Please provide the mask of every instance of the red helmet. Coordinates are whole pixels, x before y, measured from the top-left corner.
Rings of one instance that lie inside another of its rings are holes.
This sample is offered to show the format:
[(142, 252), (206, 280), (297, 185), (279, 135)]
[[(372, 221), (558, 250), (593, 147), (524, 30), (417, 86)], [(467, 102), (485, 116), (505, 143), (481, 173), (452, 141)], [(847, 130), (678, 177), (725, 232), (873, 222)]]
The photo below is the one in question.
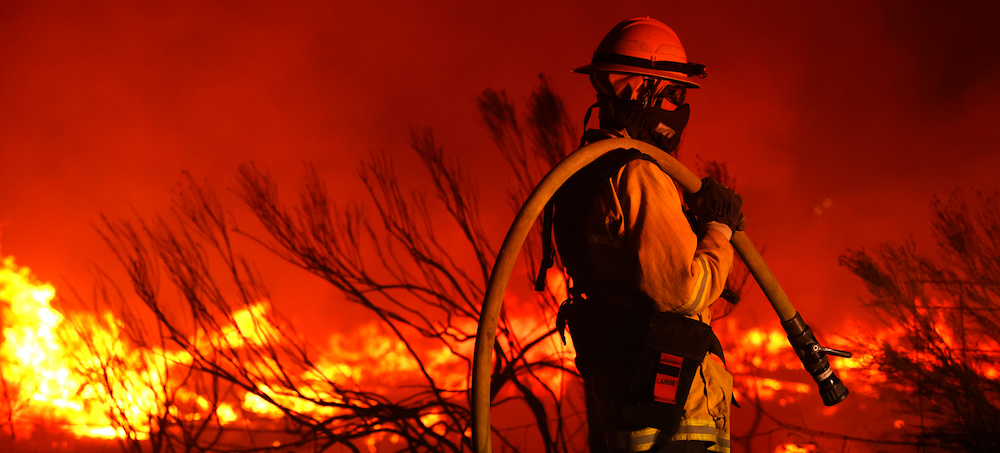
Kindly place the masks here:
[(705, 65), (689, 63), (685, 52), (676, 33), (662, 22), (646, 17), (638, 17), (623, 21), (614, 27), (604, 38), (595, 51), (591, 64), (575, 69), (574, 72), (593, 75), (600, 72), (638, 75), (663, 79), (679, 83), (689, 88), (698, 88), (699, 84), (693, 81), (694, 77), (705, 78)]

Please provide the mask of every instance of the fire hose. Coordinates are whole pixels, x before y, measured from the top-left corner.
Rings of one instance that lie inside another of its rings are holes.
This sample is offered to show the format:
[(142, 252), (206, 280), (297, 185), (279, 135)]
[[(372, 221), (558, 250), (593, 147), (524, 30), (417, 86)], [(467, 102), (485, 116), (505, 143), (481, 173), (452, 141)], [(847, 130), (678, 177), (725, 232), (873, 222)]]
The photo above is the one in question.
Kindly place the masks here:
[[(701, 180), (676, 159), (657, 147), (635, 139), (617, 138), (604, 140), (582, 147), (565, 158), (544, 177), (532, 192), (518, 213), (499, 251), (485, 294), (478, 327), (472, 373), (472, 431), (473, 451), (480, 453), (492, 453), (491, 444), (489, 411), (491, 399), (491, 359), (496, 348), (495, 337), (504, 294), (519, 252), (536, 219), (550, 199), (569, 177), (601, 156), (613, 150), (633, 148), (652, 157), (660, 168), (685, 190), (695, 194), (701, 187)], [(831, 369), (826, 355), (850, 357), (850, 353), (823, 347), (795, 309), (745, 232), (735, 231), (730, 242), (746, 265), (776, 312), (788, 336), (790, 342), (804, 366), (817, 382), (824, 404), (831, 406), (844, 400), (849, 391)]]

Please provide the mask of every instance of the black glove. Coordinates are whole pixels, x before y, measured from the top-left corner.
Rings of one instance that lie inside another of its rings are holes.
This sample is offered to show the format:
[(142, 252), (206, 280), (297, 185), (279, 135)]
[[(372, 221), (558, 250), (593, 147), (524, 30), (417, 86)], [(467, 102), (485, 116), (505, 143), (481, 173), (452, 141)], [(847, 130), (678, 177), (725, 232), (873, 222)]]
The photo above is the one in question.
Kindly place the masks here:
[(696, 193), (685, 193), (684, 198), (689, 210), (699, 224), (706, 224), (713, 221), (725, 224), (731, 228), (734, 232), (745, 228), (745, 221), (741, 211), (742, 199), (730, 189), (710, 177), (706, 177), (702, 181), (701, 189)]

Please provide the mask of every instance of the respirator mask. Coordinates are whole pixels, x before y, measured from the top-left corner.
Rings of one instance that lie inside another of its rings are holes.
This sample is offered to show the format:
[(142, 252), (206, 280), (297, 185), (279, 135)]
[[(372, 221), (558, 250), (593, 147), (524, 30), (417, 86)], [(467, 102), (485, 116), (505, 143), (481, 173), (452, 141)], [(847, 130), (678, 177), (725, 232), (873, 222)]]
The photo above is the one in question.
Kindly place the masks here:
[[(600, 129), (625, 129), (632, 138), (650, 143), (668, 152), (673, 152), (678, 147), (683, 130), (689, 120), (690, 108), (685, 102), (686, 87), (676, 84), (668, 84), (663, 79), (644, 78), (641, 86), (622, 85), (615, 96), (599, 92), (598, 98)], [(677, 106), (673, 111), (662, 109), (664, 101)]]

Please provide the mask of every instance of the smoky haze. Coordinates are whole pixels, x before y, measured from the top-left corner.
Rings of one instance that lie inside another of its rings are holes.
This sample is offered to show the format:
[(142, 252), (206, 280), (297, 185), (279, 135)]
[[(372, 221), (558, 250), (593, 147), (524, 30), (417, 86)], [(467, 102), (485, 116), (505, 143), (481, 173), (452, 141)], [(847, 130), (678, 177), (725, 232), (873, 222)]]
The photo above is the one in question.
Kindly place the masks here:
[[(852, 317), (861, 285), (835, 262), (844, 249), (928, 234), (930, 200), (957, 187), (992, 191), (999, 188), (998, 83), (996, 7), (984, 2), (776, 2), (753, 6), (714, 2), (525, 2), (427, 2), (295, 2), (187, 2), (124, 4), (5, 2), (0, 7), (0, 230), (3, 255), (12, 255), (43, 279), (87, 287), (90, 266), (115, 268), (114, 259), (93, 229), (102, 212), (114, 218), (165, 212), (184, 170), (222, 190), (232, 186), (240, 162), (255, 161), (290, 189), (306, 162), (313, 163), (338, 200), (364, 199), (355, 170), (370, 150), (384, 150), (396, 160), (398, 169), (420, 168), (405, 144), (412, 128), (433, 127), (448, 153), (468, 166), (490, 208), (484, 215), (498, 244), (513, 216), (504, 202), (507, 185), (493, 170), (501, 161), (477, 117), (474, 100), (484, 88), (502, 89), (522, 104), (544, 72), (577, 123), (594, 97), (588, 81), (568, 70), (586, 63), (601, 37), (620, 19), (647, 14), (675, 28), (693, 60), (709, 68), (703, 88), (688, 94), (694, 112), (681, 149), (681, 160), (694, 166), (698, 157), (726, 162), (744, 198), (750, 234), (798, 308), (822, 331)], [(325, 335), (333, 319), (349, 318), (331, 290), (277, 262), (265, 261), (266, 283), (293, 302), (276, 301), (301, 329)], [(736, 315), (748, 324), (774, 322), (761, 295), (753, 292)]]

